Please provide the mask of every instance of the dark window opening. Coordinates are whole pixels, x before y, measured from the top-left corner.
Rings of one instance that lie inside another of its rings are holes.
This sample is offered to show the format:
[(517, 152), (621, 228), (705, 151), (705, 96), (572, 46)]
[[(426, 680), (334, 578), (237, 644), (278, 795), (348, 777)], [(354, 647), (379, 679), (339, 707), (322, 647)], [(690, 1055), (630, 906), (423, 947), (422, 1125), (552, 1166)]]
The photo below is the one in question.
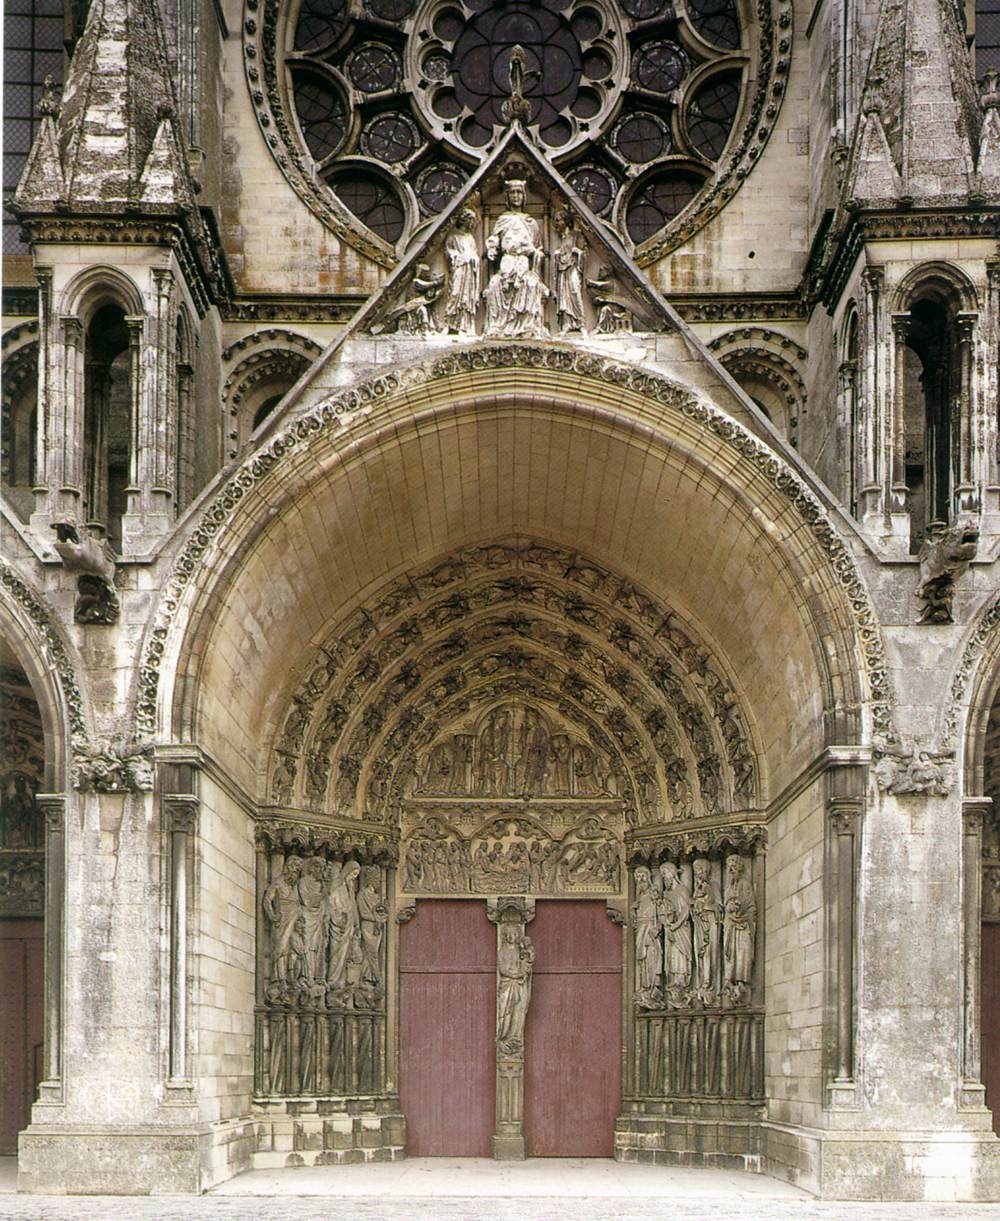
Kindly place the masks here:
[(948, 522), (951, 518), (952, 490), (953, 419), (952, 400), (958, 377), (954, 321), (951, 311), (939, 300), (923, 298), (912, 305), (903, 367), (905, 474), (911, 521), (910, 552), (917, 552), (932, 521)]
[(103, 526), (113, 547), (120, 552), (122, 544), (122, 519), (126, 510), (131, 458), (132, 401), (129, 333), (122, 308), (108, 304), (97, 310), (88, 328), (86, 340), (86, 371), (84, 433), (85, 476), (84, 495), (84, 513), (87, 520)]

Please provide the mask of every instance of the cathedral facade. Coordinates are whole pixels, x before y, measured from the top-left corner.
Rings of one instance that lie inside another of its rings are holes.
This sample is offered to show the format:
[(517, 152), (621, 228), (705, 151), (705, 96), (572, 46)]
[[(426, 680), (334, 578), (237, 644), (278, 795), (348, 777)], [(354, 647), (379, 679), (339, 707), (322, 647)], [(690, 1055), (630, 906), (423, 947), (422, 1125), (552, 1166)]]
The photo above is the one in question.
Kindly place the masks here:
[(0, 617), (0, 938), (5, 986), (0, 1152), (16, 1153), (23, 1192), (199, 1192), (245, 1170), (433, 1156), (570, 1156), (761, 1171), (839, 1199), (1000, 1200), (1000, 422), (1000, 7), (987, 0), (452, 0), (10, 0), (6, 57)]

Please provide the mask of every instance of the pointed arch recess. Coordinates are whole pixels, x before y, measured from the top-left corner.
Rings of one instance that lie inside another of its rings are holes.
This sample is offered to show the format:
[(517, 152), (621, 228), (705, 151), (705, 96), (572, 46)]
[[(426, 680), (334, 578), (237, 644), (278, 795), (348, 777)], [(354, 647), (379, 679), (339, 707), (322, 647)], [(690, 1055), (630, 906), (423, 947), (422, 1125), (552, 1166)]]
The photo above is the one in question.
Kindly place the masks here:
[[(884, 648), (866, 588), (851, 555), (817, 497), (782, 460), (735, 421), (698, 396), (661, 375), (566, 346), (519, 344), (484, 344), (379, 375), (333, 394), (268, 440), (228, 480), (193, 527), (177, 557), (144, 645), (136, 702), (137, 729), (186, 739), (196, 732), (200, 679), (214, 615), (219, 612), (257, 542), (324, 469), (346, 470), (363, 455), (396, 443), (403, 431), (483, 419), (487, 411), (544, 414), (669, 457), (682, 453), (737, 509), (747, 527), (780, 552), (796, 575), (796, 612), (809, 621), (814, 663), (821, 675), (826, 741), (861, 741), (870, 733), (893, 736)], [(339, 606), (360, 605), (360, 596), (347, 593)], [(277, 721), (276, 700), (271, 698), (267, 716)], [(289, 680), (281, 698), (290, 699), (295, 683)]]

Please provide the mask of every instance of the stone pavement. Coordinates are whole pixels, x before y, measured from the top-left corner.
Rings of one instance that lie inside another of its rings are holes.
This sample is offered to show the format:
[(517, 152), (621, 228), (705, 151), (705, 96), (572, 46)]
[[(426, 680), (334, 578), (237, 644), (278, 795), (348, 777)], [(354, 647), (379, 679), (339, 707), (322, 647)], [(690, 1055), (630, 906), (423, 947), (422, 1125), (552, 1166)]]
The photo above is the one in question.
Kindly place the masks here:
[(0, 1221), (256, 1221), (531, 1221), (762, 1221), (883, 1221), (959, 1221), (1000, 1217), (999, 1205), (843, 1203), (817, 1201), (797, 1188), (765, 1176), (735, 1172), (669, 1168), (566, 1159), (538, 1159), (518, 1164), (476, 1159), (413, 1159), (395, 1164), (249, 1172), (225, 1183), (206, 1196), (140, 1197), (46, 1197), (13, 1195), (13, 1159), (0, 1159)]

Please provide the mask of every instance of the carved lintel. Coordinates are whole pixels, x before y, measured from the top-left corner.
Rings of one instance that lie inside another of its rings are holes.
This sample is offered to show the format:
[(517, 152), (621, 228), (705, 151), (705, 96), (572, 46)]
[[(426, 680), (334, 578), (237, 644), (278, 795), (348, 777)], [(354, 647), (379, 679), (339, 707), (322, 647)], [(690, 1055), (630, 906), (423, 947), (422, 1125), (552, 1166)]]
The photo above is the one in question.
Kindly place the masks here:
[(534, 897), (518, 896), (499, 896), (487, 900), (487, 915), (491, 922), (498, 924), (505, 922), (518, 922), (524, 925), (534, 919), (535, 912), (535, 901)]

